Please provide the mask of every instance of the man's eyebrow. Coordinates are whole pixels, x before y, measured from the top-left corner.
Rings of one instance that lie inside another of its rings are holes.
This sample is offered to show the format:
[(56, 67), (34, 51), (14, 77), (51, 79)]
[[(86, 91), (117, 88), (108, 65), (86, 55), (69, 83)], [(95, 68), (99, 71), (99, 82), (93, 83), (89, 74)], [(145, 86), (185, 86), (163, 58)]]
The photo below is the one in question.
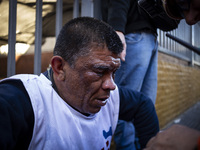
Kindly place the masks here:
[(103, 70), (108, 70), (114, 68), (110, 66), (103, 65), (97, 64), (99, 65), (94, 65), (93, 67), (94, 69)]
[(93, 68), (95, 70), (107, 71), (111, 70), (109, 71), (117, 71), (115, 70), (119, 69), (120, 66), (116, 66), (112, 65), (113, 66), (99, 65), (94, 65)]

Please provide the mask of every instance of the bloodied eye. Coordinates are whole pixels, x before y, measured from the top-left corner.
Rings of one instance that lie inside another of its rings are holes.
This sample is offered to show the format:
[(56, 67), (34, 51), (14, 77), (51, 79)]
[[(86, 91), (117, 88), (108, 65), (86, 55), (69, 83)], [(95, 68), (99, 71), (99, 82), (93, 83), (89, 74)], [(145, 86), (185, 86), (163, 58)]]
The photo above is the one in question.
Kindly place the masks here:
[(104, 72), (97, 72), (96, 74), (100, 77), (102, 77), (104, 74)]
[(109, 68), (105, 66), (94, 66), (94, 68), (93, 69), (96, 74), (100, 77), (102, 77), (107, 71), (108, 73)]

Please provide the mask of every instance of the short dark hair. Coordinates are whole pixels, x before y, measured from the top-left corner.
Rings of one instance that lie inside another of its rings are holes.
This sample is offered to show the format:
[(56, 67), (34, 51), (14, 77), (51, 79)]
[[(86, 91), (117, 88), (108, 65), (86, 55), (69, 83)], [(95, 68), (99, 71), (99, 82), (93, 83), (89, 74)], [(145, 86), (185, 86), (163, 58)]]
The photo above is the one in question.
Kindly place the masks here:
[(107, 46), (108, 50), (116, 54), (120, 54), (123, 50), (123, 46), (121, 41), (119, 37), (113, 28), (104, 22), (100, 20), (90, 17), (80, 17), (73, 19), (64, 25), (59, 34), (56, 43), (54, 50), (54, 55), (58, 55), (60, 56), (71, 65), (73, 64), (77, 57), (81, 56), (84, 54), (88, 53), (90, 49), (94, 46), (101, 47)]

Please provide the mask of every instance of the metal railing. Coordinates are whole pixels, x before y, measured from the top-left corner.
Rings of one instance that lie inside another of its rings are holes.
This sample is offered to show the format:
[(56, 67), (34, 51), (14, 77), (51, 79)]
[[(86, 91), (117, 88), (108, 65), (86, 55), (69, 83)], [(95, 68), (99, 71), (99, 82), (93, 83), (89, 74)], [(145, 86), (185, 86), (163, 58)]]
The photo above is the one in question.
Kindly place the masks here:
[[(159, 51), (178, 58), (187, 61), (193, 65), (195, 64), (198, 65), (200, 64), (200, 55), (194, 52), (190, 49), (186, 47), (167, 37), (165, 32), (158, 30), (158, 31)], [(200, 48), (200, 23), (198, 23), (192, 26), (187, 25), (185, 21), (186, 20), (182, 20), (179, 25), (178, 28), (170, 32), (166, 32), (168, 33), (173, 36), (178, 38), (186, 42), (187, 43), (192, 45), (198, 48)]]
[[(165, 32), (158, 30), (159, 51), (179, 58), (187, 61), (191, 63), (191, 64), (195, 64), (200, 65), (200, 56), (196, 54), (190, 50), (185, 47), (166, 37)], [(8, 43), (9, 47), (7, 65), (8, 63), (7, 75), (8, 77), (15, 74), (15, 58), (16, 28), (16, 14), (17, 0), (9, 0), (9, 36)], [(35, 34), (36, 38), (35, 43), (34, 69), (34, 74), (40, 74), (41, 70), (41, 56), (42, 22), (42, 0), (36, 0), (36, 21)], [(168, 33), (183, 40), (197, 47), (200, 47), (200, 25), (199, 23), (195, 25), (191, 26), (187, 25), (184, 20), (180, 22), (179, 27), (175, 30)], [(81, 16), (89, 16), (97, 18), (100, 18), (100, 0), (81, 0)], [(57, 0), (56, 9), (56, 38), (62, 26), (62, 11), (63, 9), (62, 4), (62, 0)], [(80, 0), (74, 0), (73, 11), (73, 18), (79, 17), (79, 4)]]
[[(15, 54), (16, 34), (16, 19), (17, 0), (9, 0), (9, 29), (8, 48), (7, 71), (7, 77), (11, 76), (15, 74), (15, 63), (16, 65), (15, 58)], [(36, 0), (36, 14), (35, 33), (35, 45), (34, 64), (34, 74), (40, 74), (41, 70), (41, 53), (42, 33), (42, 0)], [(94, 11), (94, 6), (96, 7), (99, 5), (96, 3), (100, 1), (98, 0), (94, 0), (96, 1), (90, 0), (82, 0), (81, 3), (81, 16), (89, 16), (94, 17), (95, 14), (98, 14), (98, 12)], [(55, 28), (56, 38), (59, 33), (59, 32), (62, 27), (62, 19), (63, 5), (62, 7), (63, 1), (61, 0), (57, 0), (56, 5), (56, 23)], [(80, 16), (79, 15), (79, 4), (80, 0), (74, 0), (73, 11), (73, 18)]]

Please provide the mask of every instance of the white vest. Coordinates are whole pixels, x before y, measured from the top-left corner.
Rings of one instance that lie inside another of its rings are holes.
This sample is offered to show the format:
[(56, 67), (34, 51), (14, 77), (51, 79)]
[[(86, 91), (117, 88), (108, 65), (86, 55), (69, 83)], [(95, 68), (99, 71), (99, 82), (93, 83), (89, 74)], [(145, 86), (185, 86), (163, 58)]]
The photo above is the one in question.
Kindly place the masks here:
[(78, 112), (68, 105), (57, 93), (51, 86), (51, 81), (46, 78), (42, 73), (40, 76), (34, 75), (16, 75), (10, 78), (21, 79), (30, 97), (32, 105), (34, 112), (34, 128), (31, 142), (29, 146), (29, 150), (104, 150), (109, 149), (110, 147), (112, 136), (116, 127), (118, 119), (119, 107), (119, 93), (117, 88), (113, 91), (112, 91), (106, 105), (102, 107), (100, 111), (94, 115), (88, 117)]

